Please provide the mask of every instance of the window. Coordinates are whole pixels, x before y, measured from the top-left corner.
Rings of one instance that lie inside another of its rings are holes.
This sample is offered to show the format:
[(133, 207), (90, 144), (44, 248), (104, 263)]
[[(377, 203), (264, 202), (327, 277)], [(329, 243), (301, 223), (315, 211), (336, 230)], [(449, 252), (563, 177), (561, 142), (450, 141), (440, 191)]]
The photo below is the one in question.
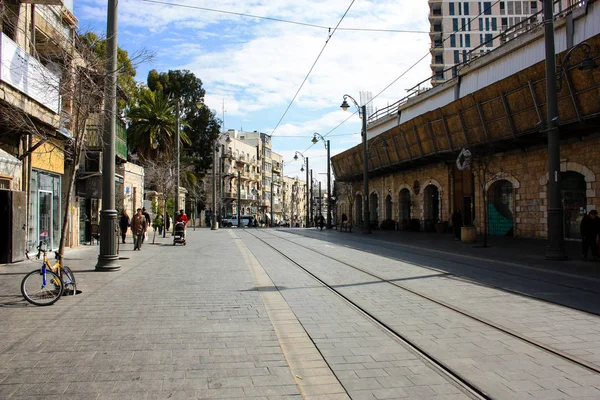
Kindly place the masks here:
[(458, 4), (458, 14), (461, 15), (462, 15), (462, 4), (460, 1)]
[(493, 35), (491, 34), (485, 34), (486, 47), (493, 47)]
[(521, 3), (521, 1), (516, 1), (515, 4), (515, 14), (522, 14)]
[(0, 189), (10, 190), (10, 186), (11, 180), (10, 178), (0, 178)]
[(449, 15), (455, 15), (455, 4), (454, 2), (450, 2), (449, 5)]
[(514, 8), (513, 3), (515, 2), (510, 1), (508, 2), (507, 15), (514, 15)]
[(455, 35), (450, 35), (450, 47), (456, 47), (456, 39)]
[(488, 31), (490, 30), (489, 18), (485, 18), (485, 30)]
[(497, 19), (495, 18), (491, 18), (491, 27), (492, 31), (497, 31)]
[(537, 2), (535, 1), (531, 1), (530, 4), (532, 12), (532, 13), (537, 12)]
[(456, 64), (460, 63), (460, 59), (459, 50), (454, 50), (454, 63)]
[(479, 31), (482, 32), (483, 30), (483, 19), (481, 18), (479, 18)]
[(461, 30), (464, 31), (467, 29), (466, 19), (464, 18), (462, 18), (461, 21)]
[(483, 3), (484, 9), (484, 15), (491, 15), (491, 2), (485, 2)]
[(463, 42), (463, 35), (460, 35), (460, 47), (464, 47)]
[(458, 20), (457, 18), (453, 18), (452, 20), (453, 26), (453, 31), (456, 32), (459, 30), (458, 25)]
[(468, 35), (465, 35), (465, 47), (471, 47), (470, 34), (466, 34)]
[(502, 2), (500, 4), (500, 15), (505, 15), (505, 4), (506, 3)]
[(469, 4), (467, 1), (465, 4), (464, 2), (463, 15), (469, 15)]

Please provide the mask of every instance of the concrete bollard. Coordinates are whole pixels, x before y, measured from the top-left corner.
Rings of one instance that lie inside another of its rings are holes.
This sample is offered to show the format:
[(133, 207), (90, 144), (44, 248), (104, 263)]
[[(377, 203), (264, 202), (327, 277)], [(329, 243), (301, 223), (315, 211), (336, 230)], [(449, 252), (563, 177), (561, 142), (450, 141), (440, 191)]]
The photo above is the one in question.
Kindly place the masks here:
[(464, 243), (474, 243), (476, 240), (476, 227), (472, 226), (465, 226), (461, 227), (461, 241)]

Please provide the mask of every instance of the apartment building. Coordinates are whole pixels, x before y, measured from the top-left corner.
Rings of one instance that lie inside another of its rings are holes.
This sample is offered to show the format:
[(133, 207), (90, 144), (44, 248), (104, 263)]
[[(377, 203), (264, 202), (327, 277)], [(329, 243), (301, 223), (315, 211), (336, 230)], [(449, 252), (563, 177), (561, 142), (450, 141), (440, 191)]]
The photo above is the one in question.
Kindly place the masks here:
[(50, 248), (57, 248), (60, 237), (60, 229), (65, 211), (63, 184), (65, 164), (69, 162), (69, 155), (64, 151), (72, 139), (70, 132), (73, 113), (72, 100), (60, 93), (68, 90), (64, 77), (68, 76), (73, 67), (73, 58), (60, 56), (74, 54), (74, 41), (77, 21), (73, 14), (73, 1), (57, 1), (56, 5), (32, 4), (14, 0), (4, 0), (0, 5), (0, 56), (1, 60), (0, 75), (0, 159), (0, 207), (3, 211), (2, 220), (10, 222), (0, 235), (0, 262), (15, 262), (23, 259), (26, 247), (32, 251), (40, 240), (46, 242)]
[(285, 226), (298, 227), (306, 226), (306, 182), (300, 180), (296, 177), (283, 176), (281, 185), (282, 223)]
[[(428, 0), (430, 9), (429, 18), (430, 24), (432, 85), (436, 86), (456, 76), (457, 72), (456, 66), (467, 62), (496, 48), (506, 42), (540, 25), (542, 21), (542, 4), (539, 0), (515, 1), (468, 1)], [(573, 3), (580, 3), (575, 0), (563, 0), (555, 3), (555, 12), (568, 9)]]

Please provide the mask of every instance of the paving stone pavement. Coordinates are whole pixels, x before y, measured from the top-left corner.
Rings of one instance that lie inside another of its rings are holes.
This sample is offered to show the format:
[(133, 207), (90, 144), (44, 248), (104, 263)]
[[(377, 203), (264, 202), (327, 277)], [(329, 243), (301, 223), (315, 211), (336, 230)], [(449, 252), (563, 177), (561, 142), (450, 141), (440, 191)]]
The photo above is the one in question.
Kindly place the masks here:
[[(465, 307), (478, 301), (477, 312), (486, 312), (485, 319), (495, 315), (503, 324), (511, 311), (506, 312), (506, 296), (511, 297), (514, 304), (519, 304), (522, 300), (519, 296), (496, 291), (500, 298), (495, 300), (494, 290), (469, 283), (434, 278), (437, 274), (403, 263), (333, 245), (329, 242), (303, 238), (279, 231), (276, 235), (292, 237), (293, 243), (285, 242), (270, 235), (263, 235), (270, 243), (282, 248), (289, 255), (347, 296), (416, 343), (431, 351), (445, 363), (463, 374), (497, 398), (529, 399), (534, 398), (600, 398), (600, 375), (576, 365), (515, 338), (395, 287), (311, 252), (294, 244), (308, 244), (318, 247), (320, 251), (329, 251), (349, 262), (389, 275), (388, 280), (414, 281), (435, 295), (442, 294), (446, 300), (459, 299)], [(549, 336), (538, 336), (554, 346), (557, 341), (577, 345), (577, 349), (564, 348), (576, 355), (594, 361), (599, 349), (597, 338), (598, 317), (552, 305), (540, 307), (532, 300), (523, 301), (518, 317), (532, 313), (530, 320), (521, 325), (516, 317), (512, 328), (525, 328), (525, 333), (544, 332)], [(569, 322), (573, 325), (572, 336), (566, 335)], [(464, 290), (465, 285), (472, 285), (468, 290)], [(470, 288), (475, 292), (471, 299)], [(583, 348), (586, 352), (577, 352)]]

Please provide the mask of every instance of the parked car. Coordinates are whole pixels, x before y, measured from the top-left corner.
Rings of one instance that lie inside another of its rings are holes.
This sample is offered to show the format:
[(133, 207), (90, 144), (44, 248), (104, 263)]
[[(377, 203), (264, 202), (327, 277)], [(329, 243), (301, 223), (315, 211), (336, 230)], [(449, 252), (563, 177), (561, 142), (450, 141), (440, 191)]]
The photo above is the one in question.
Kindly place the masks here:
[(238, 227), (254, 226), (254, 220), (255, 220), (254, 216), (250, 215), (241, 215), (240, 217), (241, 223), (239, 226), (238, 223), (237, 215), (233, 216), (231, 216), (227, 217), (222, 220), (223, 227), (227, 227), (240, 226)]

